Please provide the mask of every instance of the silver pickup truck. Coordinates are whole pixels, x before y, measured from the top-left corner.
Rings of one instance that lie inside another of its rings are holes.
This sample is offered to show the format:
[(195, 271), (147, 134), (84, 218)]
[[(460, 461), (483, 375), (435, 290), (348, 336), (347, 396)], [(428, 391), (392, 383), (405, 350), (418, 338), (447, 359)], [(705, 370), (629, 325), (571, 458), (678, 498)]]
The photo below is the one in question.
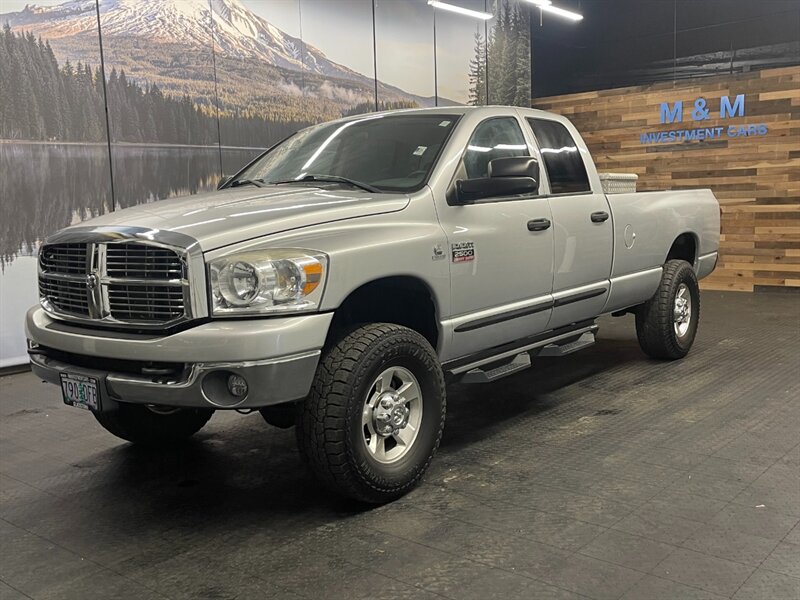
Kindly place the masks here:
[(121, 210), (59, 232), (44, 241), (39, 253), (40, 304), (28, 311), (26, 326), (32, 370), (44, 380), (60, 385), (65, 403), (89, 409), (103, 427), (122, 439), (145, 444), (171, 444), (201, 430), (216, 409), (259, 410), (269, 424), (296, 427), (299, 448), (315, 474), (338, 492), (366, 502), (385, 502), (404, 494), (419, 481), (437, 449), (444, 428), (446, 381), (487, 382), (526, 369), (537, 356), (561, 356), (593, 343), (598, 315), (634, 313), (640, 347), (653, 358), (676, 359), (686, 355), (694, 341), (699, 315), (698, 280), (712, 272), (717, 260), (720, 224), (718, 202), (709, 190), (607, 194), (582, 138), (568, 119), (541, 111), (506, 107), (450, 107), (362, 115), (304, 129), (268, 150), (213, 192)]

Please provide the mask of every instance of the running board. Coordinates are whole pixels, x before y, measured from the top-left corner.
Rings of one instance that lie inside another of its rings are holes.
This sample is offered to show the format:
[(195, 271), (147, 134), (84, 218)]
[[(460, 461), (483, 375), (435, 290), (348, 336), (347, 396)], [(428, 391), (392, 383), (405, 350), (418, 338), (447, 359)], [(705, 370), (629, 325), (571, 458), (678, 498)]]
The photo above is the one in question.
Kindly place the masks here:
[(530, 355), (526, 352), (522, 352), (516, 356), (510, 361), (489, 370), (484, 370), (478, 367), (466, 372), (460, 381), (467, 384), (484, 383), (488, 383), (526, 369), (531, 366), (531, 360)]
[(541, 349), (536, 357), (559, 357), (567, 355), (592, 345), (596, 342), (594, 332), (588, 331), (580, 336), (577, 340), (562, 344), (551, 343)]
[(509, 348), (510, 344), (497, 349), (495, 353), (487, 353), (480, 357), (459, 359), (443, 365), (445, 372), (451, 375), (460, 375), (486, 365), (490, 365), (508, 359), (513, 363), (521, 353), (526, 353), (560, 342), (569, 343), (582, 338), (583, 334), (588, 333), (593, 334), (598, 330), (598, 326), (590, 321), (582, 326), (552, 331), (547, 334), (543, 334), (532, 339), (524, 340)]

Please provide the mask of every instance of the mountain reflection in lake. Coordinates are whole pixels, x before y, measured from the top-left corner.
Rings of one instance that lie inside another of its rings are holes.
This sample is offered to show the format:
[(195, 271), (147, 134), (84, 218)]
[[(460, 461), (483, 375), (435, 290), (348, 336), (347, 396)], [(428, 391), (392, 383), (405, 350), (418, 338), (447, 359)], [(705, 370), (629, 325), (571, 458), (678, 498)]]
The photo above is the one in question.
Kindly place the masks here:
[[(106, 145), (0, 143), (0, 231), (0, 264), (5, 266), (17, 256), (31, 254), (39, 240), (64, 227), (106, 212), (112, 207), (108, 151)], [(116, 145), (112, 148), (114, 172), (114, 206), (118, 209), (166, 198), (185, 195), (214, 189), (220, 178), (220, 157), (218, 148), (174, 147), (147, 147)], [(223, 149), (225, 165), (243, 165), (256, 154), (258, 150)]]

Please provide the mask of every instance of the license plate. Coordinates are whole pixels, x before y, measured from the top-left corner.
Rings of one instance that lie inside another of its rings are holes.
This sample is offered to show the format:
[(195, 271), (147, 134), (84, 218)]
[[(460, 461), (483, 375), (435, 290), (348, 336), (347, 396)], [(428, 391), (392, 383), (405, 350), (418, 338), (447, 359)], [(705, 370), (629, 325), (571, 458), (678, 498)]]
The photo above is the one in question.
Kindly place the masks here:
[(100, 407), (99, 400), (98, 381), (96, 378), (75, 374), (62, 373), (60, 376), (64, 403), (73, 406), (89, 410), (98, 411)]

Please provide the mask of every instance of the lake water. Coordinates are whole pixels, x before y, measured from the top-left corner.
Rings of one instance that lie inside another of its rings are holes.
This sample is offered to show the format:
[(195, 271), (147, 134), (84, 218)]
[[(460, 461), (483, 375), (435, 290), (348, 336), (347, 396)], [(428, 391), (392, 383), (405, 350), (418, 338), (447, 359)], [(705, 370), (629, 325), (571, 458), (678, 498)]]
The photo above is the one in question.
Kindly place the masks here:
[[(0, 143), (0, 260), (4, 265), (14, 260), (15, 255), (31, 253), (37, 241), (62, 228), (116, 208), (123, 208), (157, 200), (215, 189), (221, 176), (220, 157), (218, 148), (150, 147), (114, 146), (112, 150), (114, 171), (114, 198), (112, 202), (110, 171), (107, 147), (103, 145), (28, 144)], [(235, 165), (242, 165), (256, 154), (257, 150), (224, 149), (223, 162), (231, 172)]]
[[(3, 327), (0, 333), (0, 367), (25, 360), (24, 337), (21, 332), (24, 309), (36, 299), (35, 260), (20, 260), (35, 253), (38, 243), (48, 235), (64, 227), (112, 210), (173, 197), (213, 190), (221, 177), (220, 151), (216, 148), (114, 146), (112, 150), (114, 173), (114, 196), (112, 200), (108, 148), (102, 145), (0, 143), (0, 299)], [(223, 149), (222, 161), (227, 172), (231, 173), (256, 155), (259, 150)]]

